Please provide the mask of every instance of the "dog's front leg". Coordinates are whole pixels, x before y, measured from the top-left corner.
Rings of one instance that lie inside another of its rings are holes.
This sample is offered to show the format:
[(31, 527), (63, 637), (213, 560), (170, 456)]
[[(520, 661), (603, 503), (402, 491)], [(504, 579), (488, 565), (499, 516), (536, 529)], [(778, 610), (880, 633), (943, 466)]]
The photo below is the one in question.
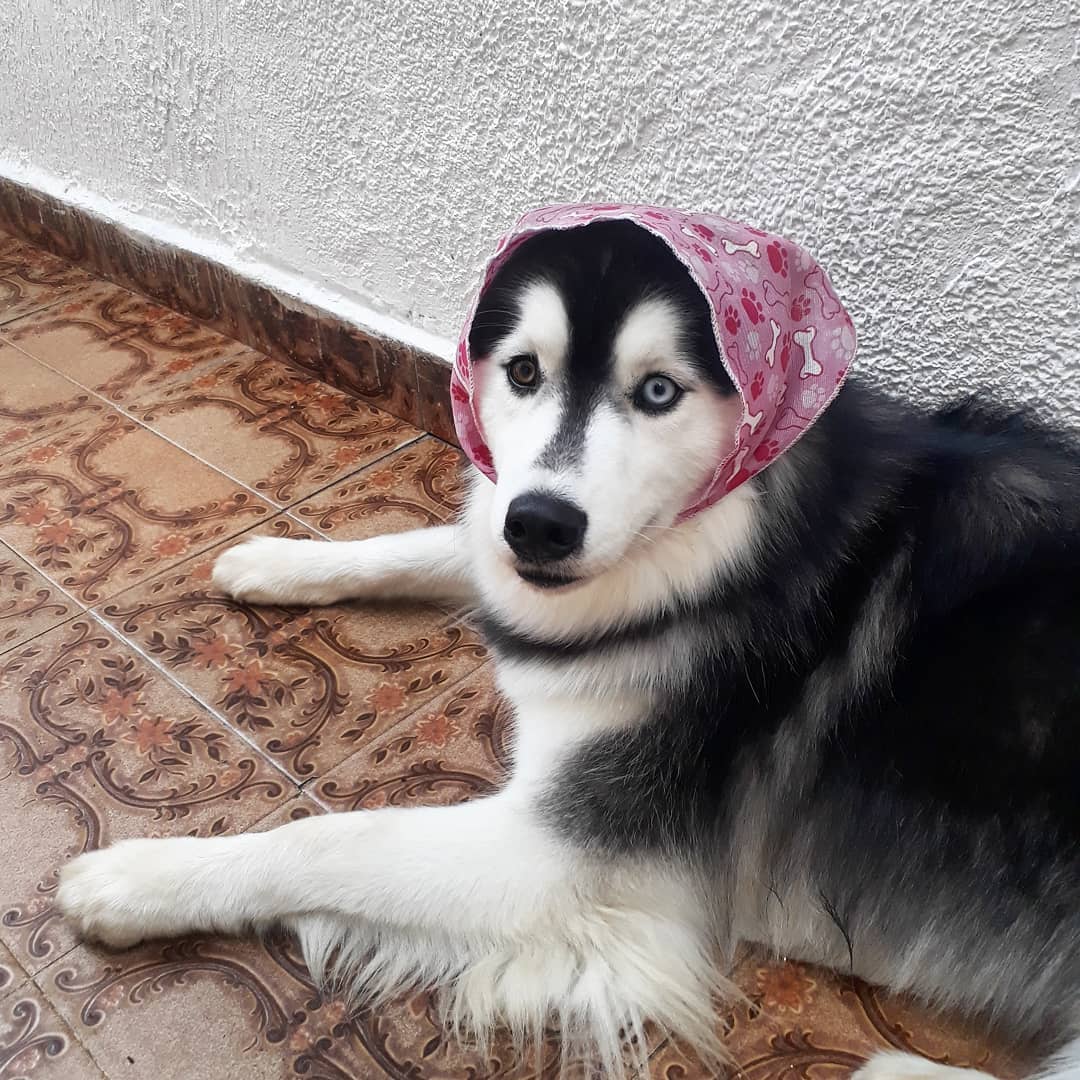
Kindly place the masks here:
[(222, 553), (213, 569), (213, 583), (227, 594), (247, 602), (272, 604), (327, 605), (347, 599), (406, 598), (467, 602), (472, 595), (464, 531), (459, 525), (449, 525), (352, 541), (321, 542), (263, 537), (254, 537)]
[(414, 928), (469, 937), (517, 932), (525, 926), (568, 881), (574, 858), (517, 804), (500, 795), (460, 806), (384, 810), (320, 816), (291, 823), (272, 831), (231, 837), (130, 840), (74, 859), (62, 872), (57, 903), (85, 935), (122, 948), (145, 938), (215, 931), (234, 933), (287, 918), (318, 913), (361, 920), (388, 928)]

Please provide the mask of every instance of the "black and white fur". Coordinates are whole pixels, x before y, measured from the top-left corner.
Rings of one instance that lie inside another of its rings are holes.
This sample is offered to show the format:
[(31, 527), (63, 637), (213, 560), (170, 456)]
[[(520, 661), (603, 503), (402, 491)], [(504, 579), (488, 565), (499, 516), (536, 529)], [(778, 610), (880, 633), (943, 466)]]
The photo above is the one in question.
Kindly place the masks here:
[[(617, 1071), (627, 1039), (651, 1019), (710, 1054), (718, 1051), (710, 998), (739, 942), (755, 942), (980, 1016), (991, 1028), (1059, 1050), (1045, 1076), (1080, 1077), (1080, 452), (1072, 440), (1021, 414), (978, 402), (927, 412), (850, 383), (810, 433), (763, 473), (684, 524), (674, 522), (729, 445), (741, 410), (713, 343), (705, 303), (666, 248), (633, 225), (607, 223), (534, 239), (518, 250), (485, 296), (471, 334), (479, 364), (481, 417), (500, 479), (476, 478), (464, 520), (455, 525), (356, 542), (319, 543), (257, 538), (224, 553), (215, 568), (216, 585), (246, 602), (312, 605), (375, 597), (451, 598), (474, 607), (496, 655), (499, 685), (516, 712), (515, 767), (502, 792), (464, 805), (328, 815), (237, 838), (132, 840), (79, 858), (63, 870), (59, 902), (84, 933), (121, 947), (146, 937), (284, 923), (296, 930), (313, 973), (379, 997), (414, 982), (441, 984), (448, 1015), (482, 1035), (501, 1022), (525, 1037), (556, 1017), (569, 1041), (589, 1043)], [(507, 519), (513, 499), (537, 493), (587, 517), (581, 545), (562, 558), (515, 556)], [(949, 1077), (958, 1071), (902, 1055), (883, 1055), (863, 1071), (873, 1078)], [(685, 391), (667, 411), (640, 409), (642, 380), (660, 374)], [(512, 386), (507, 369), (524, 356), (539, 368), (533, 387)]]

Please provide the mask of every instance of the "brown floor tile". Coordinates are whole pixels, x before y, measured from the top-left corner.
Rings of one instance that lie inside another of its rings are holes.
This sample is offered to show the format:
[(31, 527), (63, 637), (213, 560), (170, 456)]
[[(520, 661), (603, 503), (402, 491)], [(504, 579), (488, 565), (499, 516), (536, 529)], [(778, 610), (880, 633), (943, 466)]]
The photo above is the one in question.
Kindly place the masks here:
[(501, 784), (511, 764), (512, 715), (507, 705), (499, 698), (492, 681), (491, 664), (487, 664), (385, 734), (367, 745), (313, 785), (312, 793), (332, 811), (370, 810), (389, 805), (398, 806), (433, 804), (444, 805), (492, 793)]
[(7, 323), (48, 305), (54, 304), (80, 286), (92, 282), (93, 278), (87, 272), (41, 250), (6, 236), (0, 247), (0, 324)]
[(157, 431), (283, 506), (323, 487), (423, 435), (407, 423), (276, 361), (249, 350), (243, 355), (175, 383), (131, 407), (132, 414)]
[(240, 832), (295, 795), (295, 787), (280, 772), (139, 655), (92, 619), (78, 619), (0, 657), (0, 821), (0, 865), (6, 869), (0, 886), (0, 937), (27, 971), (36, 972), (75, 945), (75, 936), (51, 906), (59, 867), (75, 854), (133, 836), (182, 835)]
[(0, 653), (36, 636), (53, 626), (73, 616), (83, 609), (6, 547), (0, 544)]
[(443, 524), (453, 520), (460, 510), (465, 493), (464, 468), (466, 460), (459, 450), (429, 436), (413, 445), (400, 450), (355, 476), (298, 504), (292, 511), (298, 518), (335, 539), (362, 539), (377, 535)]
[(270, 506), (225, 477), (116, 412), (92, 426), (79, 426), (0, 458), (0, 536), (44, 574), (81, 600), (91, 604), (225, 537), (239, 532), (272, 513)]
[(48, 368), (14, 346), (0, 341), (0, 455), (78, 422), (86, 423), (108, 411), (109, 406), (97, 396)]
[(0, 1079), (32, 1078), (36, 1080), (104, 1080), (103, 1074), (35, 985), (27, 983), (0, 1003)]
[[(98, 608), (104, 618), (199, 698), (254, 741), (299, 781), (320, 776), (482, 664), (487, 652), (474, 633), (437, 608), (415, 604), (383, 605), (345, 605), (307, 610), (243, 606), (216, 594), (209, 581), (213, 560), (226, 543), (110, 600)], [(283, 516), (259, 531), (301, 537), (305, 530)]]
[(156, 390), (192, 370), (243, 351), (243, 346), (151, 301), (109, 283), (101, 282), (74, 291), (64, 302), (2, 327), (3, 336), (26, 352), (65, 375), (117, 403), (125, 404)]
[(298, 984), (258, 945), (252, 942), (185, 940), (147, 945), (113, 954), (88, 945), (79, 946), (43, 973), (39, 980), (46, 996), (113, 1080), (282, 1080), (293, 1073), (289, 1066), (296, 1053), (290, 1045), (294, 1030), (307, 1020), (310, 1006)]

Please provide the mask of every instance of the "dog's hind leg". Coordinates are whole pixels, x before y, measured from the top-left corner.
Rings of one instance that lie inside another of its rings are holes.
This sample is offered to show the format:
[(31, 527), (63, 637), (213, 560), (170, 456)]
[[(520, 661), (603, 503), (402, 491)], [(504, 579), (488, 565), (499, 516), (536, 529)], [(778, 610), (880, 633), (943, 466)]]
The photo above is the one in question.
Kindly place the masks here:
[(267, 604), (327, 605), (347, 599), (385, 599), (408, 598), (467, 602), (472, 594), (468, 570), (464, 529), (449, 525), (352, 541), (319, 542), (259, 536), (243, 542), (219, 555), (213, 570), (213, 583), (224, 592), (244, 602)]

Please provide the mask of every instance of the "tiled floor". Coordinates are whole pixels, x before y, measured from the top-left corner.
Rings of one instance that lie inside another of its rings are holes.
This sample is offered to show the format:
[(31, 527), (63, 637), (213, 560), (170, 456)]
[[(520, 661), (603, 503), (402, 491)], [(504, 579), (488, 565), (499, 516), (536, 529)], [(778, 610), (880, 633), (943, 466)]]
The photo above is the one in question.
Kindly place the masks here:
[[(60, 864), (81, 851), (133, 835), (210, 834), (267, 828), (309, 814), (466, 799), (492, 791), (508, 767), (508, 717), (493, 691), (485, 649), (473, 631), (443, 610), (423, 605), (344, 606), (311, 611), (243, 607), (216, 594), (208, 580), (213, 557), (241, 533), (356, 538), (448, 521), (460, 502), (459, 453), (438, 439), (184, 318), (12, 239), (0, 236), (0, 822), (0, 1077), (237, 1080), (554, 1076), (559, 1062), (553, 1044), (544, 1060), (519, 1062), (505, 1045), (487, 1055), (444, 1044), (427, 994), (350, 1017), (338, 1002), (321, 1000), (288, 941), (184, 940), (113, 954), (78, 942), (51, 906)], [(990, 1061), (1006, 1077), (1017, 1065), (965, 1032), (854, 982), (792, 963), (769, 965), (749, 957), (738, 973), (750, 1003), (729, 1012), (729, 1043), (747, 1078), (846, 1076), (875, 1046), (909, 1046), (958, 1063)], [(702, 1071), (670, 1042), (660, 1040), (653, 1055), (655, 1076), (700, 1076)]]

